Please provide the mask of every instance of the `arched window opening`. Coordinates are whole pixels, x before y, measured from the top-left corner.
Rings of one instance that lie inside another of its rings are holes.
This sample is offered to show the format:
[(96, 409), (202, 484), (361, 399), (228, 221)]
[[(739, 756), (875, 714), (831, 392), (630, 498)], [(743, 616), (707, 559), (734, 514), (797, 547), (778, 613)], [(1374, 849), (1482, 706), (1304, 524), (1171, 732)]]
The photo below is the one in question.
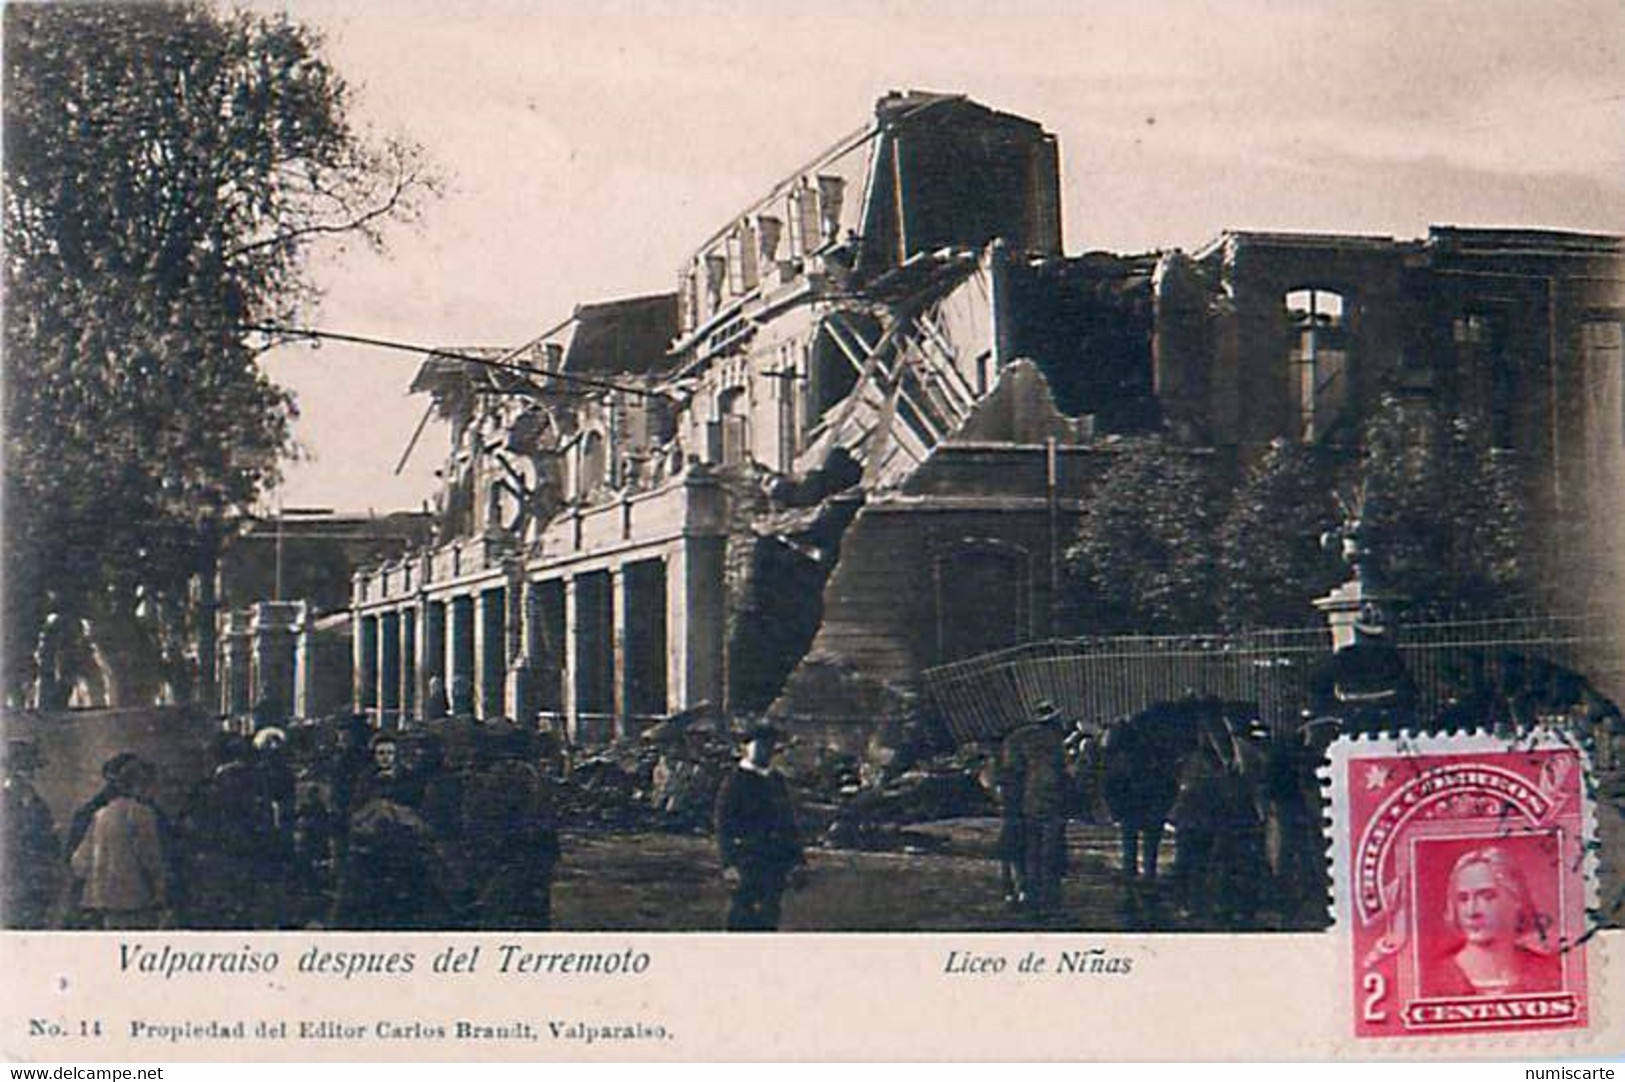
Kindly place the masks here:
[(816, 335), (809, 351), (807, 405), (805, 423), (809, 427), (818, 422), (830, 409), (849, 395), (857, 384), (858, 370), (851, 360), (840, 348), (827, 330), (821, 330)]
[(1300, 441), (1314, 444), (1325, 439), (1337, 428), (1348, 408), (1350, 373), (1345, 298), (1341, 293), (1315, 288), (1302, 288), (1289, 291), (1284, 299), (1287, 316), (1292, 332), (1292, 344), (1289, 359), (1295, 393)]

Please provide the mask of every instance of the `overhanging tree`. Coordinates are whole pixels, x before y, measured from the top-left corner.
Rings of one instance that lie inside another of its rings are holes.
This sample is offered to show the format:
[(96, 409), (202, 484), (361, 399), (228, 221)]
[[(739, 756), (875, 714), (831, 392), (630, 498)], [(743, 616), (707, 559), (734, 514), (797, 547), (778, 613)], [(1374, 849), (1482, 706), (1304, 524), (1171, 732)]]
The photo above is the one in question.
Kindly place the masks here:
[(1534, 570), (1531, 523), (1538, 521), (1526, 482), (1511, 455), (1490, 446), (1486, 426), (1470, 416), (1448, 412), (1432, 399), (1387, 396), (1365, 426), (1356, 478), (1364, 493), (1364, 516), (1383, 585), (1402, 596), (1409, 618), (1496, 616), (1518, 611), (1541, 600), (1541, 589)]
[(1216, 586), (1218, 581), (1214, 537), (1219, 512), (1212, 456), (1156, 438), (1124, 442), (1083, 510), (1075, 538), (1064, 555), (1086, 628), (1091, 631), (1174, 633), (1211, 630), (1217, 625)]
[(1250, 466), (1219, 526), (1216, 539), (1221, 617), (1225, 627), (1236, 630), (1309, 626), (1321, 620), (1311, 601), (1339, 582), (1347, 570), (1321, 543), (1322, 535), (1340, 524), (1333, 493), (1339, 465), (1330, 451), (1282, 439), (1273, 441)]
[(1204, 632), (1221, 625), (1231, 629), (1312, 626), (1320, 619), (1310, 603), (1349, 573), (1336, 555), (1321, 548), (1321, 535), (1342, 520), (1333, 494), (1359, 492), (1375, 582), (1400, 597), (1404, 620), (1493, 616), (1519, 611), (1541, 601), (1528, 523), (1537, 520), (1526, 481), (1512, 456), (1489, 445), (1483, 425), (1427, 397), (1387, 395), (1364, 422), (1359, 449), (1347, 452), (1278, 441), (1253, 462), (1235, 492), (1226, 491), (1210, 457), (1156, 438), (1123, 445), (1090, 496), (1066, 557), (1076, 602), (1087, 630), (1140, 633)]
[[(415, 147), (362, 133), (349, 120), (350, 90), (322, 55), (319, 36), (291, 20), (184, 4), (31, 4), (6, 7), (4, 120), (6, 220), (5, 425), (5, 657), (7, 692), (14, 699), (37, 680), (43, 705), (58, 705), (93, 651), (113, 676), (114, 701), (150, 701), (162, 683), (180, 684), (190, 580), (211, 568), (223, 525), (275, 477), (279, 460), (289, 449), (293, 398), (266, 378), (256, 360), (268, 343), (244, 327), (289, 321), (316, 297), (305, 268), (312, 246), (323, 241), (380, 247), (386, 224), (413, 218), (434, 183)], [(59, 672), (39, 674), (34, 661), (50, 656)]]

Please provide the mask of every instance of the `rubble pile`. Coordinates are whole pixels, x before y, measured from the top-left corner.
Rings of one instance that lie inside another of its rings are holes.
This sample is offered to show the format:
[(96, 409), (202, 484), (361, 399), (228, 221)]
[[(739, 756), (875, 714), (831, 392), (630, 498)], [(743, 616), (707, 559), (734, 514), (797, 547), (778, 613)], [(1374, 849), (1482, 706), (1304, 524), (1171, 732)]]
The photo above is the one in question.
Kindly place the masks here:
[(905, 825), (950, 819), (987, 816), (997, 813), (992, 753), (974, 746), (948, 751), (929, 753), (918, 740), (905, 738), (900, 747), (877, 738), (871, 744), (854, 777), (846, 776), (834, 796), (835, 811), (823, 833), (824, 845), (840, 848), (888, 849), (918, 846), (922, 840), (905, 830)]
[(652, 826), (652, 816), (645, 799), (655, 763), (645, 748), (622, 742), (573, 763), (568, 774), (557, 782), (554, 789), (555, 808), (561, 820), (575, 826), (589, 826), (625, 830), (643, 829)]
[(573, 762), (561, 774), (556, 790), (558, 808), (565, 821), (586, 823), (613, 829), (709, 832), (716, 795), (724, 775), (738, 754), (735, 744), (708, 706), (703, 705), (653, 726), (635, 738), (625, 738)]
[(725, 773), (737, 756), (732, 741), (714, 732), (694, 730), (665, 733), (658, 726), (644, 737), (660, 751), (650, 777), (648, 804), (659, 826), (663, 829), (681, 831), (709, 831), (717, 793)]

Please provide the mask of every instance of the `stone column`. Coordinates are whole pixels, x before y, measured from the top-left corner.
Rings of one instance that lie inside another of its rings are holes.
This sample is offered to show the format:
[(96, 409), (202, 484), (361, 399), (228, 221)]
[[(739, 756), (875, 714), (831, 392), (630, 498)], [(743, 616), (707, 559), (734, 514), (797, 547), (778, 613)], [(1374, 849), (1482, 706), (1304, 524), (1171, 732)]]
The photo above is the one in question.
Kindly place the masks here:
[(213, 661), (213, 669), (216, 675), (215, 694), (207, 703), (208, 710), (217, 714), (227, 713), (225, 680), (227, 671), (226, 642), (221, 628), (217, 627), (214, 634), (215, 654)]
[(527, 730), (534, 724), (539, 707), (536, 682), (538, 678), (539, 646), (542, 637), (539, 592), (536, 584), (517, 576), (511, 588), (509, 612), (513, 643), (508, 674), (506, 699), (508, 712)]
[(253, 675), (249, 708), (256, 713), (256, 722), (275, 724), (284, 723), (292, 711), (295, 686), (294, 636), (291, 620), (295, 610), (286, 603), (261, 603), (255, 604), (249, 631), (252, 637)]
[(377, 706), (377, 621), (375, 616), (362, 616), (359, 610), (353, 610), (352, 622), (353, 680), (353, 711), (357, 714), (365, 714)]
[(295, 684), (293, 710), (294, 716), (303, 719), (314, 718), (319, 708), (317, 702), (316, 670), (318, 649), (314, 619), (307, 602), (300, 602), (296, 627), (295, 663)]
[(221, 695), (219, 683), (219, 657), (220, 653), (218, 633), (219, 615), (217, 556), (215, 566), (198, 576), (199, 592), (197, 607), (197, 666), (196, 681), (192, 693), (192, 701), (212, 708), (219, 703)]
[(706, 702), (725, 709), (723, 680), (724, 668), (723, 538), (691, 537), (674, 542), (666, 555), (668, 669), (667, 673), (668, 709), (677, 712)]
[(504, 626), (504, 642), (505, 656), (510, 662), (523, 654), (525, 630), (525, 606), (528, 602), (528, 587), (524, 577), (522, 564), (517, 559), (511, 559), (506, 563)]
[(995, 240), (984, 253), (982, 264), (988, 281), (992, 345), (992, 372), (990, 376), (990, 386), (997, 381), (999, 375), (1010, 360), (1011, 342), (1009, 286), (1009, 255), (1003, 240)]
[(252, 706), (250, 677), (251, 645), (245, 618), (239, 613), (227, 613), (223, 638), (222, 712), (233, 717), (247, 715)]
[(564, 578), (564, 608), (565, 612), (563, 696), (563, 710), (565, 715), (567, 732), (572, 743), (578, 742), (580, 737), (580, 700), (581, 696), (578, 639), (578, 626), (580, 619), (577, 577), (570, 575)]
[(668, 641), (667, 671), (668, 708), (675, 713), (694, 705), (697, 700), (691, 696), (688, 675), (689, 646), (687, 596), (684, 587), (688, 562), (684, 548), (686, 542), (680, 539), (671, 546), (664, 558), (666, 566), (666, 596)]
[(631, 704), (627, 651), (629, 643), (628, 624), (630, 609), (630, 581), (624, 564), (617, 564), (610, 570), (611, 625), (610, 644), (611, 654), (613, 726), (616, 737), (627, 735)]
[(429, 612), (429, 601), (421, 591), (413, 605), (415, 630), (412, 644), (413, 650), (413, 690), (414, 718), (423, 719), (427, 717), (426, 706), (429, 696), (429, 682), (434, 674), (432, 670), (434, 654), (430, 645)]
[(486, 610), (486, 598), (484, 590), (476, 590), (472, 597), (471, 628), (473, 647), (473, 661), (471, 674), (471, 688), (472, 712), (480, 718), (489, 717), (486, 677), (488, 644)]
[(523, 727), (529, 728), (534, 719), (534, 709), (531, 704), (531, 668), (525, 646), (527, 607), (530, 602), (528, 585), (525, 581), (522, 562), (515, 557), (505, 562), (506, 578), (504, 618), (504, 649), (506, 662), (502, 698), (502, 711)]

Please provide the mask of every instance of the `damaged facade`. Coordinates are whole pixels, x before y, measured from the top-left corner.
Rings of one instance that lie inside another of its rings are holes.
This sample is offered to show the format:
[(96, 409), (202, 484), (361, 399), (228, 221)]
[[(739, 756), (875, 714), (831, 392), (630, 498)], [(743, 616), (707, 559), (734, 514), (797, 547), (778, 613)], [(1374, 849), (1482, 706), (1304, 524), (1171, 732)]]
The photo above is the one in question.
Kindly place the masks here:
[(242, 519), (223, 545), (212, 572), (193, 581), (198, 633), (190, 651), (197, 660), (198, 698), (228, 716), (312, 717), (341, 708), (350, 700), (350, 600), (354, 570), (421, 548), (433, 535), (434, 520), (423, 512), (400, 512), (384, 515), (339, 515), (321, 508)]
[(1320, 443), (1349, 443), (1384, 391), (1403, 390), (1432, 393), (1484, 426), (1492, 445), (1540, 463), (1548, 475), (1546, 494), (1562, 506), (1565, 489), (1573, 491), (1577, 511), (1592, 478), (1614, 467), (1620, 454), (1619, 334), (1622, 248), (1620, 238), (1549, 231), (1435, 227), (1425, 239), (1231, 232), (1190, 256), (1175, 252), (1160, 259), (1157, 274), (1158, 335), (1155, 363), (1159, 402), (1176, 432), (1219, 446), (1258, 444), (1277, 437)]
[(1238, 455), (1271, 439), (1344, 440), (1383, 389), (1398, 385), (1480, 401), (1513, 447), (1547, 470), (1554, 498), (1579, 491), (1571, 474), (1620, 469), (1625, 447), (1621, 383), (1618, 239), (1525, 231), (1435, 230), (1425, 240), (1234, 233), (1193, 254), (1063, 255), (1057, 145), (1038, 124), (952, 96), (913, 93), (882, 98), (871, 122), (777, 185), (708, 238), (679, 267), (676, 293), (581, 306), (565, 321), (518, 349), (434, 353), (413, 386), (431, 396), (453, 430), (433, 545), (355, 575), (352, 593), (354, 706), (391, 722), (442, 708), (483, 717), (556, 718), (576, 741), (601, 741), (705, 704), (730, 712), (764, 711), (850, 731), (910, 711), (920, 669), (1059, 631), (1061, 553), (1118, 436), (1157, 432)]

